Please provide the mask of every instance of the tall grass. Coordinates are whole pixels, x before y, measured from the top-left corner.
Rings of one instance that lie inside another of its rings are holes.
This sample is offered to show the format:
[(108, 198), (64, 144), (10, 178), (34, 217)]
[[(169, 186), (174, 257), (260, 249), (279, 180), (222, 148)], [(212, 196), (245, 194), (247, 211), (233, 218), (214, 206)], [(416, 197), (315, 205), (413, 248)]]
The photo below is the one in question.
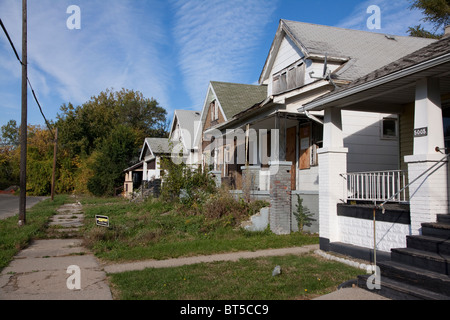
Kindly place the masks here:
[[(183, 256), (202, 255), (222, 252), (243, 251), (273, 248), (300, 246), (319, 242), (317, 236), (298, 233), (282, 236), (277, 236), (268, 230), (254, 233), (246, 231), (239, 227), (240, 221), (247, 218), (253, 212), (246, 207), (245, 214), (235, 208), (243, 205), (236, 201), (233, 203), (219, 199), (214, 194), (210, 205), (208, 201), (203, 208), (188, 208), (178, 203), (169, 203), (152, 199), (140, 204), (130, 203), (128, 201), (96, 204), (92, 203), (84, 205), (85, 219), (84, 233), (85, 245), (96, 253), (98, 257), (108, 260), (117, 261), (176, 258)], [(95, 226), (95, 215), (105, 215), (110, 217), (110, 228)]]

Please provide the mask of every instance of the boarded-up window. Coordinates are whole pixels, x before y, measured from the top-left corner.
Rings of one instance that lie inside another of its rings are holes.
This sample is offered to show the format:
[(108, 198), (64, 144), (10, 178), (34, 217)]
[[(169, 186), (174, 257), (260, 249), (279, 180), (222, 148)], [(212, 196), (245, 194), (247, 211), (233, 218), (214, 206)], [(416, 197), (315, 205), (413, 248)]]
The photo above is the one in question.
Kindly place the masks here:
[(301, 125), (300, 127), (300, 131), (299, 135), (300, 139), (300, 148), (299, 146), (300, 151), (299, 168), (301, 170), (306, 169), (310, 169), (311, 165), (311, 123), (307, 123), (309, 124)]
[(285, 69), (278, 73), (273, 76), (273, 94), (281, 93), (285, 91), (294, 89), (303, 86), (305, 82), (305, 72), (306, 68), (304, 63), (300, 62), (293, 65)]

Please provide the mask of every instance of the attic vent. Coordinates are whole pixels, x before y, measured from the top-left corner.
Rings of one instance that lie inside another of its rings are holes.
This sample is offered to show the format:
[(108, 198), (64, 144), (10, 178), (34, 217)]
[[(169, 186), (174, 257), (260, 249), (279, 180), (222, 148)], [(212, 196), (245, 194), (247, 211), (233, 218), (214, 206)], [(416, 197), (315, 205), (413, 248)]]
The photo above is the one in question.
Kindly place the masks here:
[(395, 36), (391, 35), (385, 35), (386, 38), (390, 40), (396, 40)]

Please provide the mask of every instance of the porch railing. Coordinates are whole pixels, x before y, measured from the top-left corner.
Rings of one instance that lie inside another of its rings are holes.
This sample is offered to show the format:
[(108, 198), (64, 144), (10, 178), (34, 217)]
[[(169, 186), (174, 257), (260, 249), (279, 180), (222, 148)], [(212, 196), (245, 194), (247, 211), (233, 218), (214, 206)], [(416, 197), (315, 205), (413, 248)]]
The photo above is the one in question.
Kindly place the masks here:
[(344, 190), (347, 196), (347, 200), (378, 202), (391, 201), (400, 203), (409, 201), (405, 187), (407, 182), (405, 171), (396, 170), (391, 171), (362, 172), (341, 174), (347, 182), (347, 190)]

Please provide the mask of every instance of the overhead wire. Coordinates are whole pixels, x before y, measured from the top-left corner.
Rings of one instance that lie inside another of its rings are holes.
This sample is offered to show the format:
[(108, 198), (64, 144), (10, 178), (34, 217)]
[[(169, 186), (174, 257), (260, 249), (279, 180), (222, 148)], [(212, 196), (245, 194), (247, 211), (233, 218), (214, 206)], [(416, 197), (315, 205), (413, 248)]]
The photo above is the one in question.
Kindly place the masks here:
[[(39, 108), (41, 114), (46, 124), (46, 125), (52, 136), (53, 140), (55, 140), (55, 136), (51, 127), (45, 116), (41, 106), (38, 100), (35, 92), (27, 75), (27, 81), (30, 88), (32, 92), (32, 94)], [(19, 61), (22, 66), (24, 64), (23, 63), (20, 58), (10, 37), (0, 17), (0, 24), (12, 48), (18, 61)]]

